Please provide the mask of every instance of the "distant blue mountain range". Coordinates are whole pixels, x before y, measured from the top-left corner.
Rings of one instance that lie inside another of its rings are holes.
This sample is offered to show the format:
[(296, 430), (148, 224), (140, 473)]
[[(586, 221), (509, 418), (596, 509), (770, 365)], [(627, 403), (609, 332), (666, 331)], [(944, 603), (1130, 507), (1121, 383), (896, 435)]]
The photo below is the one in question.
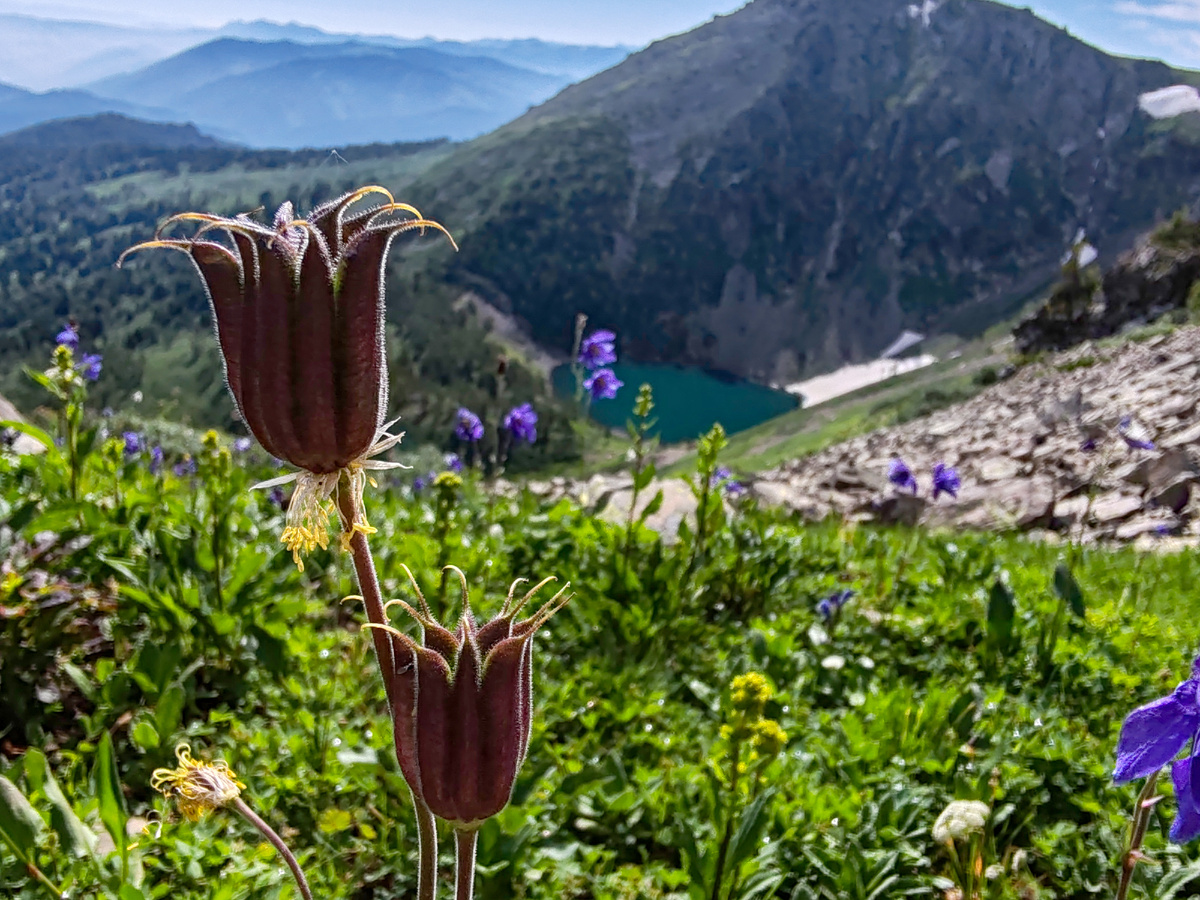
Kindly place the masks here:
[(470, 138), (498, 127), (572, 83), (622, 61), (630, 48), (564, 45), (536, 40), (492, 40), (465, 42), (331, 34), (305, 25), (236, 21), (219, 30), (149, 31), (78, 22), (59, 22), (23, 16), (0, 16), (0, 80), (42, 87), (58, 78), (62, 88), (38, 91), (0, 83), (0, 135), (48, 120), (110, 112), (156, 121), (190, 123), (222, 139), (257, 147), (339, 146), (354, 143)]

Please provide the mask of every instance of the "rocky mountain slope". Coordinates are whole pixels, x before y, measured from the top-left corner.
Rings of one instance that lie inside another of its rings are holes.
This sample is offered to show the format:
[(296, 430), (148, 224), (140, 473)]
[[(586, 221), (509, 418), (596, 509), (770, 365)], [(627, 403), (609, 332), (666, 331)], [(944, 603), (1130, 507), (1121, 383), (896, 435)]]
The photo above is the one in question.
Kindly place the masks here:
[(1142, 94), (1195, 78), (1157, 63), (1113, 58), (1024, 11), (983, 0), (946, 0), (916, 5), (903, 0), (756, 0), (734, 14), (658, 43), (563, 93), (433, 168), (415, 192), (419, 202), (455, 227), (463, 252), (447, 262), (449, 275), (527, 320), (542, 342), (566, 344), (576, 310), (619, 331), (635, 356), (704, 364), (762, 380), (783, 381), (875, 354), (902, 329), (969, 332), (1012, 313), (1026, 297), (1050, 284), (1077, 228), (1084, 227), (1106, 256), (1126, 247), (1134, 233), (1174, 210), (1200, 183), (1200, 116), (1194, 112), (1157, 120), (1138, 107)]

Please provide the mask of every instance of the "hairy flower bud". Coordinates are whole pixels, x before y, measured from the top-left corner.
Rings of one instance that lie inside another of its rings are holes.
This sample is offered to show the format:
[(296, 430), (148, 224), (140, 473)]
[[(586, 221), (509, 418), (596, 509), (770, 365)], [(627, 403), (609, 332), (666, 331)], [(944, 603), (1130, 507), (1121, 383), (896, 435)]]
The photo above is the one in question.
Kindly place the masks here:
[(552, 578), (545, 579), (518, 599), (515, 592), (525, 579), (514, 582), (499, 616), (478, 626), (471, 611), (465, 578), (459, 570), (450, 567), (462, 581), (463, 612), (453, 633), (436, 622), (410, 571), (405, 568), (419, 600), (419, 609), (396, 599), (387, 605), (399, 605), (422, 626), (420, 641), (384, 625), (392, 637), (395, 670), (392, 674), (395, 741), (400, 768), (414, 795), (439, 817), (466, 831), (500, 812), (509, 803), (515, 779), (527, 752), (532, 716), (532, 640), (537, 630), (569, 600), (566, 586), (525, 620), (516, 619), (522, 609)]
[[(325, 543), (331, 495), (345, 472), (353, 490), (360, 492), (365, 479), (357, 473), (364, 459), (395, 444), (400, 438), (386, 435), (387, 376), (384, 343), (384, 272), (390, 243), (398, 233), (433, 228), (449, 235), (440, 224), (423, 218), (415, 208), (395, 201), (384, 188), (368, 185), (317, 208), (306, 218), (295, 218), (291, 203), (283, 203), (269, 227), (244, 215), (230, 217), (190, 212), (170, 216), (153, 239), (125, 250), (118, 265), (133, 251), (164, 246), (188, 254), (202, 279), (213, 312), (228, 388), (245, 424), (266, 451), (304, 471), (296, 492), (312, 501), (293, 505), (309, 519), (290, 519), (283, 540), (296, 553)], [(163, 230), (179, 221), (200, 224), (190, 239), (163, 239)], [(349, 206), (372, 193), (386, 196), (388, 203), (349, 216)], [(346, 529), (369, 529), (364, 516), (357, 515)], [(221, 233), (229, 243), (213, 239)], [(396, 218), (399, 212), (416, 218)]]

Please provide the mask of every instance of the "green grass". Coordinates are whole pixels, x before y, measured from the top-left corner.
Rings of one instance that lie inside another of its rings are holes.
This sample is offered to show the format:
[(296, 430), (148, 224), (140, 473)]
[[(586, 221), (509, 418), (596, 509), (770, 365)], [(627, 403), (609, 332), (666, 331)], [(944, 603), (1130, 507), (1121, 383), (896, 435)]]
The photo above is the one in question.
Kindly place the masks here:
[[(699, 900), (710, 895), (716, 856), (726, 830), (751, 836), (732, 842), (725, 886), (733, 896), (835, 900), (938, 895), (955, 869), (929, 828), (950, 799), (983, 799), (993, 810), (981, 867), (1027, 852), (1025, 866), (992, 882), (989, 898), (1112, 895), (1136, 786), (1114, 787), (1110, 778), (1119, 723), (1131, 709), (1169, 691), (1185, 677), (1200, 636), (1200, 556), (1052, 546), (1013, 536), (802, 524), (777, 510), (711, 505), (703, 540), (691, 526), (669, 545), (648, 531), (611, 525), (566, 502), (546, 507), (529, 494), (489, 495), (477, 477), (414, 496), (409, 473), (391, 472), (366, 497), (384, 596), (412, 599), (401, 564), (416, 572), (438, 617), (454, 621), (457, 590), (439, 591), (437, 567), (450, 561), (465, 571), (479, 617), (495, 614), (512, 578), (557, 575), (576, 595), (539, 635), (534, 656), (536, 721), (511, 806), (481, 828), (478, 898)], [(357, 603), (348, 559), (333, 542), (298, 571), (278, 542), (283, 515), (251, 482), (277, 474), (256, 452), (234, 456), (177, 428), (153, 436), (169, 450), (166, 468), (152, 475), (145, 454), (126, 459), (120, 439), (99, 443), (82, 461), (79, 500), (70, 500), (67, 464), (53, 448), (39, 457), (0, 458), (0, 669), (0, 721), (5, 724), (0, 772), (30, 798), (41, 824), (16, 843), (0, 841), (0, 893), (22, 900), (43, 896), (26, 861), (78, 896), (233, 900), (293, 896), (277, 859), (238, 818), (220, 811), (193, 825), (149, 789), (150, 774), (185, 739), (198, 756), (226, 758), (247, 785), (244, 797), (287, 837), (320, 897), (413, 896), (415, 839), (408, 792), (394, 759), (383, 691)], [(1169, 845), (1164, 832), (1176, 806), (1165, 779), (1145, 847), (1157, 864), (1137, 867), (1136, 896), (1160, 896), (1192, 879), (1196, 848)], [(64, 856), (64, 801), (90, 831), (120, 820), (120, 808), (164, 823), (140, 835), (124, 875), (119, 852)], [(721, 727), (742, 721), (754, 734), (765, 716), (787, 733), (782, 749), (747, 738), (738, 751), (746, 776), (729, 785), (734, 738)], [(761, 672), (772, 696), (752, 714), (733, 707), (732, 679)], [(821, 621), (815, 602), (844, 587), (857, 592), (837, 620)], [(30, 750), (44, 751), (68, 801), (54, 800)], [(185, 451), (200, 464), (195, 477), (170, 472)], [(95, 766), (107, 734), (116, 752), (113, 769)], [(879, 395), (850, 402), (866, 417)]]

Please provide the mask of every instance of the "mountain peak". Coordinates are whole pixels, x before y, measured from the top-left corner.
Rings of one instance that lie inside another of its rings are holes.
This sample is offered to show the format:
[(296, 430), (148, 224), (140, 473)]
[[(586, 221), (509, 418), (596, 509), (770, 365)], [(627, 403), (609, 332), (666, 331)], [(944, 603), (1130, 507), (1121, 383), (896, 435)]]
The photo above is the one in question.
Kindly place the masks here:
[(1011, 313), (1022, 298), (1052, 278), (1070, 237), (1082, 226), (1106, 251), (1200, 188), (1200, 154), (1184, 130), (1140, 112), (1139, 96), (1189, 79), (1159, 63), (1114, 58), (1026, 12), (986, 0), (756, 0), (732, 14), (653, 44), (624, 62), (570, 88), (431, 171), (421, 205), (473, 223), (450, 272), (471, 285), (488, 284), (544, 341), (565, 342), (576, 310), (640, 338), (636, 355), (707, 365), (765, 381), (782, 382), (875, 355), (901, 329), (972, 331)]

